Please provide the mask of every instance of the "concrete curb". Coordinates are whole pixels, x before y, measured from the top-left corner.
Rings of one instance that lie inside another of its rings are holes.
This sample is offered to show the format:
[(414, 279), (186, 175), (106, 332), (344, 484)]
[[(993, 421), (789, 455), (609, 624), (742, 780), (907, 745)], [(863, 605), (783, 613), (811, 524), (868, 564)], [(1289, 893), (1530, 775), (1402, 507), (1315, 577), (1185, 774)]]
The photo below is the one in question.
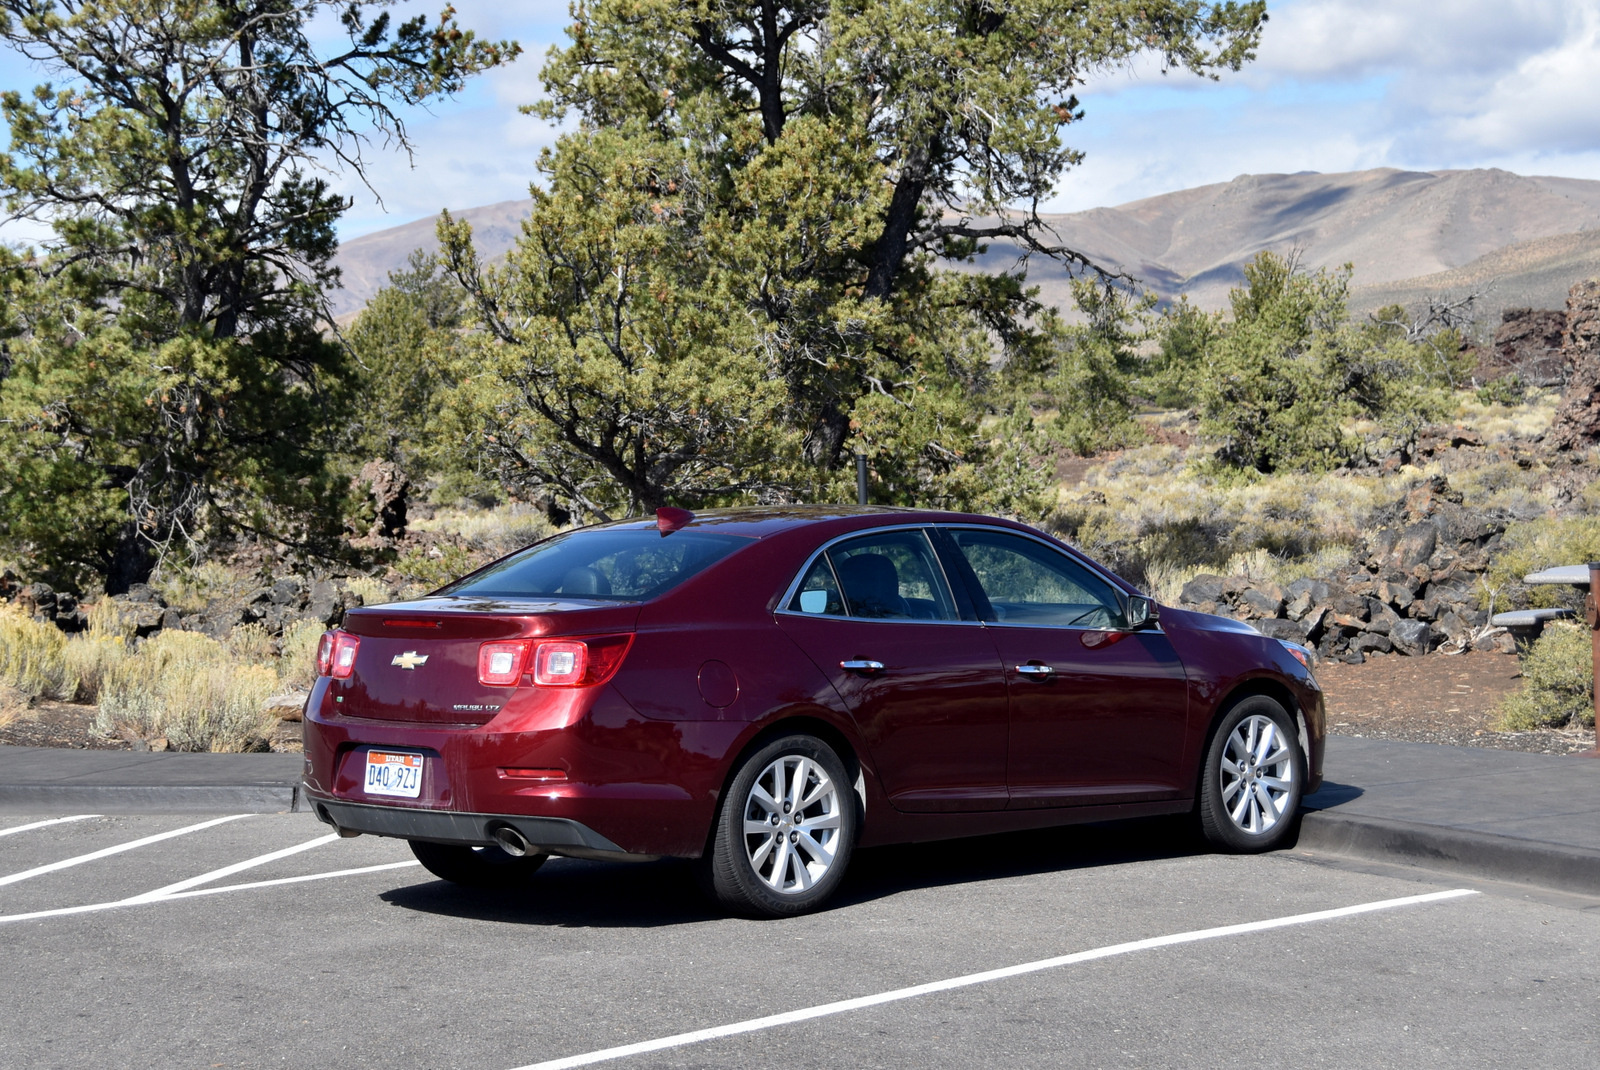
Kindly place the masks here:
[(41, 784), (0, 785), (0, 811), (26, 814), (79, 811), (114, 814), (211, 812), (248, 813), (273, 813), (298, 811), (304, 808), (299, 783), (221, 786), (189, 786)]
[(0, 746), (0, 812), (36, 814), (55, 813), (143, 813), (200, 812), (267, 813), (291, 811), (305, 806), (300, 789), (303, 755), (278, 753), (234, 754), (106, 751)]
[(1588, 895), (1600, 895), (1600, 852), (1578, 847), (1447, 827), (1344, 814), (1327, 810), (1305, 810), (1296, 847), (1373, 861), (1415, 866), (1464, 876), (1532, 885), (1553, 890)]

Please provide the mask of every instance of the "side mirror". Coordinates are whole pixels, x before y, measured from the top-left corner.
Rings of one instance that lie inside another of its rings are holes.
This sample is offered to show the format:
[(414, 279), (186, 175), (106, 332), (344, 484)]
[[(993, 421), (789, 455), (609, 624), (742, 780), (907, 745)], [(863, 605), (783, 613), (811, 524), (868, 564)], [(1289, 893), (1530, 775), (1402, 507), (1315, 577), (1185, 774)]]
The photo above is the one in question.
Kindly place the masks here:
[(1126, 614), (1128, 629), (1132, 631), (1154, 626), (1159, 621), (1159, 607), (1153, 599), (1140, 595), (1131, 595), (1128, 599)]

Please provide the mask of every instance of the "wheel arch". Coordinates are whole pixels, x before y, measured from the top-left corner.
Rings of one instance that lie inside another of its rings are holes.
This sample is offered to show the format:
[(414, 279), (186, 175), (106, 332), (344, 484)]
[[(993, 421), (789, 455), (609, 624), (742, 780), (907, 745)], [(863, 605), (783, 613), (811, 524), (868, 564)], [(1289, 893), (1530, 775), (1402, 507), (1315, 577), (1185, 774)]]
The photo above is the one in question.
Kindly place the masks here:
[(1206, 759), (1220, 723), (1233, 708), (1246, 699), (1257, 696), (1268, 697), (1278, 703), (1290, 716), (1294, 722), (1302, 753), (1306, 762), (1310, 762), (1310, 737), (1304, 709), (1291, 688), (1281, 681), (1271, 677), (1254, 677), (1239, 682), (1217, 704), (1210, 718), (1199, 752), (1199, 760), (1195, 763), (1194, 794), (1197, 806), (1201, 795), (1201, 782), (1204, 775)]
[[(867, 770), (860, 757), (857, 746), (847, 733), (827, 719), (810, 713), (798, 712), (781, 716), (763, 725), (745, 741), (728, 764), (718, 789), (714, 812), (718, 813), (732, 781), (743, 767), (749, 756), (772, 740), (783, 736), (801, 734), (813, 736), (830, 746), (845, 765), (858, 805), (858, 829), (864, 827), (867, 810)], [(704, 857), (709, 857), (717, 829), (717, 819), (713, 818), (707, 831)]]

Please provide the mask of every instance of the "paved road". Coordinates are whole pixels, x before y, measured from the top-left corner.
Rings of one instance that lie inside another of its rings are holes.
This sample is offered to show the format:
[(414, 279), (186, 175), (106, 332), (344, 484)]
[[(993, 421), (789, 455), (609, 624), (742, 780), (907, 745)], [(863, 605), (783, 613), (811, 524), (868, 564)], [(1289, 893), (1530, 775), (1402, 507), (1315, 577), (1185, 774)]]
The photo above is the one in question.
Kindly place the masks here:
[[(1200, 853), (1175, 823), (1159, 821), (862, 852), (839, 907), (819, 916), (764, 924), (709, 913), (681, 864), (626, 866), (552, 860), (524, 896), (465, 893), (431, 879), (396, 840), (332, 840), (307, 814), (88, 818), (10, 832), (46, 818), (0, 817), (0, 1067), (283, 1067), (507, 1070), (667, 1037), (673, 1046), (595, 1064), (616, 1067), (1265, 1067), (1600, 1066), (1600, 902), (1492, 886), (1461, 896), (1418, 899), (1462, 887), (1434, 874), (1360, 871), (1294, 853), (1241, 859)], [(859, 997), (868, 1004), (696, 1042), (680, 1035)], [(1045, 961), (1031, 972), (974, 981), (971, 975)], [(903, 988), (965, 977), (970, 983), (907, 996)], [(1399, 899), (1384, 909), (1300, 917)]]

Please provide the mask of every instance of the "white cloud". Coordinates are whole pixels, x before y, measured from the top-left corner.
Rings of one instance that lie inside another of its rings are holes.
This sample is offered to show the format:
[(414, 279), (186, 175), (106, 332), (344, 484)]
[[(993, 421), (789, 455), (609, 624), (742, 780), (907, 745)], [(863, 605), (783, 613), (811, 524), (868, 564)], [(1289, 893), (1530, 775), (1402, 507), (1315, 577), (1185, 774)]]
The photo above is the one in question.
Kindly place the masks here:
[(1094, 80), (1082, 92), (1089, 119), (1071, 133), (1088, 160), (1062, 183), (1050, 207), (1065, 210), (1116, 203), (1251, 172), (1336, 171), (1382, 166), (1424, 169), (1495, 166), (1526, 172), (1600, 178), (1600, 37), (1600, 0), (1298, 0), (1273, 6), (1258, 60), (1216, 84), (1179, 73), (1160, 76), (1151, 63)]

